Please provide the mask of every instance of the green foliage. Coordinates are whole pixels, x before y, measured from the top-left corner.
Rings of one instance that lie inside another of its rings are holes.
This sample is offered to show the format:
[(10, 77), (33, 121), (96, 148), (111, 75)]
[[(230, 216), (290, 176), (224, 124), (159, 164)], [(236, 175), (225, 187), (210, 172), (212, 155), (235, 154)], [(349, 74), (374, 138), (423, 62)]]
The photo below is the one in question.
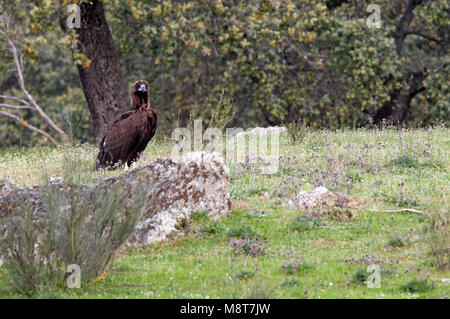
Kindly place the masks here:
[(224, 226), (218, 221), (211, 221), (204, 228), (207, 233), (212, 234), (216, 234), (220, 233), (224, 230)]
[(300, 121), (295, 121), (288, 123), (286, 126), (287, 132), (289, 135), (293, 144), (294, 144), (298, 143), (302, 141), (306, 135), (308, 131), (308, 129), (304, 124), (299, 122)]
[(227, 125), (233, 120), (236, 112), (235, 108), (230, 98), (224, 96), (224, 91), (223, 89), (219, 96), (219, 99), (216, 106), (211, 111), (211, 116), (208, 122), (208, 126), (213, 128), (217, 128), (223, 131)]
[(299, 280), (297, 279), (287, 279), (283, 282), (282, 282), (280, 286), (283, 287), (295, 287), (299, 286)]
[(318, 218), (310, 217), (303, 215), (297, 215), (292, 221), (290, 225), (290, 229), (299, 232), (303, 232), (311, 230), (321, 225), (321, 223), (319, 219)]
[(403, 247), (404, 245), (403, 239), (401, 237), (397, 236), (390, 238), (387, 243), (388, 246), (395, 247)]
[[(335, 8), (327, 8), (327, 0), (285, 0), (281, 1), (251, 0), (236, 2), (220, 0), (153, 1), (131, 0), (112, 0), (104, 3), (109, 26), (118, 50), (123, 73), (128, 84), (140, 77), (151, 82), (152, 104), (160, 110), (162, 127), (177, 125), (177, 117), (182, 119), (181, 124), (185, 125), (188, 115), (203, 119), (208, 126), (223, 127), (228, 124), (244, 127), (286, 123), (298, 121), (312, 128), (325, 127), (332, 128), (365, 126), (395, 90), (408, 90), (410, 74), (426, 68), (428, 75), (422, 83), (424, 89), (412, 99), (408, 120), (411, 125), (427, 125), (439, 122), (450, 123), (448, 73), (445, 68), (448, 64), (448, 2), (443, 0), (427, 1), (416, 8), (401, 54), (396, 52), (395, 31), (405, 8), (405, 1), (377, 1), (381, 8), (382, 28), (370, 28), (365, 24), (369, 14), (364, 10), (371, 1), (350, 1)], [(60, 126), (67, 129), (76, 141), (90, 140), (89, 119), (77, 72), (77, 66), (89, 67), (90, 59), (77, 53), (75, 31), (62, 32), (59, 23), (67, 17), (66, 7), (69, 3), (85, 1), (42, 1), (25, 2), (16, 0), (0, 3), (0, 11), (7, 10), (12, 13), (21, 30), (17, 35), (23, 42), (25, 78), (31, 92), (49, 115)], [(0, 146), (42, 143), (43, 139), (2, 117), (0, 124)], [(3, 93), (21, 96), (16, 85), (7, 85), (12, 64), (6, 50), (0, 52), (0, 84), (6, 85)], [(37, 114), (21, 111), (24, 120), (41, 128), (46, 128)]]
[[(433, 42), (416, 36), (408, 36), (408, 45), (401, 56), (396, 53), (394, 37), (401, 6), (400, 1), (381, 1), (383, 28), (368, 29), (364, 10), (371, 1), (351, 2), (330, 10), (324, 0), (244, 1), (238, 3), (212, 0), (204, 1), (191, 0), (181, 2), (162, 0), (150, 5), (136, 0), (120, 1), (120, 8), (129, 12), (128, 19), (133, 28), (111, 28), (120, 45), (120, 53), (123, 58), (136, 60), (136, 49), (145, 53), (152, 52), (146, 60), (150, 65), (151, 73), (147, 75), (158, 92), (157, 103), (170, 110), (187, 109), (202, 118), (215, 104), (213, 97), (222, 91), (240, 106), (234, 124), (249, 126), (268, 120), (272, 124), (300, 120), (312, 127), (336, 127), (365, 125), (394, 89), (403, 88), (406, 74), (425, 64), (430, 70), (429, 85), (419, 99), (413, 101), (413, 121), (431, 123), (439, 119), (448, 121), (448, 87), (445, 82), (446, 74), (438, 69), (448, 58), (444, 44), (447, 33), (445, 1), (419, 6), (413, 25), (415, 29), (427, 31), (441, 41)], [(114, 22), (123, 20), (122, 11), (112, 9), (119, 4), (117, 0), (108, 7)], [(129, 36), (134, 29), (144, 30), (139, 39)], [(429, 118), (424, 114), (433, 114)]]
[(254, 271), (243, 270), (239, 272), (235, 275), (236, 280), (237, 279), (241, 280), (245, 279), (244, 280), (254, 277), (255, 273)]
[(206, 211), (196, 211), (191, 214), (191, 219), (195, 221), (205, 221), (209, 219), (208, 212)]
[(368, 277), (369, 274), (366, 269), (358, 269), (353, 275), (350, 279), (349, 281), (351, 284), (362, 285), (366, 284)]
[(281, 270), (283, 272), (289, 275), (295, 275), (305, 273), (311, 271), (314, 267), (315, 266), (303, 260), (299, 261), (294, 260), (296, 261), (289, 262), (282, 265)]
[(228, 237), (243, 238), (241, 239), (248, 238), (253, 238), (259, 235), (249, 226), (247, 225), (242, 225), (240, 226), (234, 226), (229, 229), (227, 235)]
[(401, 287), (404, 291), (412, 293), (422, 293), (434, 289), (434, 283), (429, 281), (426, 279), (412, 279), (406, 284)]
[(405, 168), (417, 168), (421, 165), (420, 164), (417, 158), (415, 158), (413, 154), (407, 153), (409, 154), (404, 154), (396, 158), (392, 159), (388, 165), (395, 166), (399, 166)]

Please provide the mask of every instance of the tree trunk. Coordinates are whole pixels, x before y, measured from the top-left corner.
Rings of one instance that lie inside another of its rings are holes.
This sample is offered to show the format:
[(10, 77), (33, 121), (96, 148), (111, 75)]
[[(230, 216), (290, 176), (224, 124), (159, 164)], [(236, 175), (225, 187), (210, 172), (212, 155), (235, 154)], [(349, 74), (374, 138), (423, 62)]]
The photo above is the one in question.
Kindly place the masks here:
[(78, 48), (80, 52), (85, 54), (91, 61), (90, 67), (85, 68), (78, 64), (78, 68), (81, 82), (84, 93), (91, 116), (93, 131), (95, 139), (99, 140), (103, 137), (108, 126), (112, 122), (119, 116), (130, 108), (129, 95), (124, 79), (121, 73), (118, 54), (115, 46), (107, 23), (103, 6), (100, 0), (92, 0), (92, 4), (85, 2), (80, 5), (81, 11), (81, 28), (76, 29), (78, 36)]
[(396, 29), (394, 36), (397, 53), (400, 57), (403, 46), (404, 41), (408, 31), (410, 23), (414, 17), (414, 9), (425, 1), (421, 0), (410, 0), (404, 12)]
[[(406, 120), (410, 107), (410, 103), (414, 96), (425, 89), (422, 85), (422, 81), (429, 75), (425, 69), (414, 73), (410, 72), (404, 80), (404, 85), (402, 89), (394, 89), (390, 94), (390, 99), (382, 105), (381, 109), (378, 109), (373, 119), (374, 124), (378, 124), (385, 120), (389, 122), (387, 123), (398, 125)], [(402, 50), (405, 38), (408, 33), (409, 26), (414, 17), (414, 9), (425, 1), (421, 0), (409, 0), (405, 10), (397, 26), (393, 36), (395, 41), (396, 51), (399, 58), (402, 54)]]
[(422, 85), (422, 81), (428, 76), (427, 69), (419, 72), (411, 74), (406, 80), (407, 84), (401, 89), (393, 90), (388, 101), (384, 103), (382, 107), (377, 111), (373, 119), (374, 124), (380, 124), (384, 120), (391, 124), (398, 125), (406, 120), (410, 108), (410, 104), (412, 100), (417, 94), (425, 89)]

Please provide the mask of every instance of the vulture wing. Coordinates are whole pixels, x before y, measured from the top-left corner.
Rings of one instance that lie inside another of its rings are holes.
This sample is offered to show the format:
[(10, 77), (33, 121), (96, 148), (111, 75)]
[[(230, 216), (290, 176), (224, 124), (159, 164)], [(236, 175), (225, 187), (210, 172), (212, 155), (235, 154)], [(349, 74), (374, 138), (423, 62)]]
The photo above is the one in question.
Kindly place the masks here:
[[(128, 163), (129, 166), (137, 157), (139, 152), (140, 152), (144, 149), (148, 142), (151, 128), (146, 114), (138, 110), (132, 110), (122, 115), (108, 130), (100, 145), (100, 152), (97, 158), (96, 168), (103, 167), (112, 166), (117, 163), (121, 164)], [(144, 147), (141, 146), (145, 143)]]
[(158, 114), (156, 110), (146, 111), (146, 120), (141, 124), (140, 129), (142, 134), (141, 138), (138, 143), (137, 142), (136, 148), (133, 153), (136, 154), (134, 159), (132, 159), (133, 162), (133, 160), (138, 158), (141, 152), (142, 153), (146, 147), (148, 143), (154, 135), (156, 131), (157, 125), (157, 116)]

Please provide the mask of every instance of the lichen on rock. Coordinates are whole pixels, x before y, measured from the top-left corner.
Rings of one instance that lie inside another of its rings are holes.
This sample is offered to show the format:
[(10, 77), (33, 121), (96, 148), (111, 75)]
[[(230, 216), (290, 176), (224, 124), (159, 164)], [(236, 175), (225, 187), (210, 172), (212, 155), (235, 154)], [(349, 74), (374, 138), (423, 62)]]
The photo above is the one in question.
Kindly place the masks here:
[[(93, 193), (104, 190), (114, 185), (121, 185), (128, 195), (127, 199), (132, 200), (133, 193), (143, 179), (151, 179), (152, 181), (143, 215), (126, 243), (127, 246), (140, 246), (167, 239), (171, 235), (177, 232), (176, 224), (181, 219), (188, 219), (192, 213), (199, 211), (206, 211), (212, 220), (228, 215), (231, 209), (229, 171), (222, 156), (218, 153), (194, 152), (181, 157), (158, 159), (143, 168), (136, 168), (120, 176), (107, 178), (94, 185), (72, 185)], [(2, 219), (15, 210), (10, 208), (18, 203), (14, 201), (27, 201), (35, 207), (35, 218), (38, 219), (40, 215), (46, 213), (43, 201), (46, 185), (37, 185), (31, 188), (21, 187), (7, 183), (0, 188), (0, 229), (6, 233), (8, 229), (3, 229)], [(55, 181), (50, 181), (49, 185), (66, 184), (62, 178)]]
[(152, 242), (164, 240), (170, 235), (177, 232), (176, 225), (179, 219), (188, 218), (195, 211), (206, 211), (211, 218), (216, 219), (228, 215), (231, 208), (229, 176), (229, 171), (222, 156), (218, 153), (194, 152), (181, 157), (176, 157), (164, 159), (159, 159), (149, 164), (146, 168), (150, 170), (156, 183), (149, 196), (149, 201), (146, 212), (129, 240), (129, 244), (138, 245), (144, 245)]

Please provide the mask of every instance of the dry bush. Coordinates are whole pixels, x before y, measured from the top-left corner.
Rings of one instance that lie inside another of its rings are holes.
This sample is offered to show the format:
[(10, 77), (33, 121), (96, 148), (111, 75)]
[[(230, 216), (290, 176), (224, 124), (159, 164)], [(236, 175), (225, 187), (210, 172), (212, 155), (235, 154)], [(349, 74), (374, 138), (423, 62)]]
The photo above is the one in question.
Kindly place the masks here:
[(15, 205), (10, 205), (2, 214), (1, 225), (6, 231), (0, 240), (0, 246), (5, 264), (0, 270), (15, 290), (23, 294), (38, 292), (46, 288), (62, 287), (68, 275), (66, 271), (68, 265), (75, 264), (81, 268), (81, 282), (87, 282), (96, 278), (105, 271), (113, 259), (118, 248), (124, 244), (139, 220), (145, 206), (148, 191), (151, 181), (141, 181), (132, 189), (127, 189), (120, 183), (107, 186), (87, 187), (66, 182), (58, 183), (49, 183), (42, 188), (42, 206), (36, 205), (32, 199), (15, 198)]
[(444, 211), (440, 211), (431, 215), (431, 221), (428, 227), (427, 236), (427, 242), (431, 253), (439, 269), (450, 269), (450, 243), (449, 220), (449, 213)]

